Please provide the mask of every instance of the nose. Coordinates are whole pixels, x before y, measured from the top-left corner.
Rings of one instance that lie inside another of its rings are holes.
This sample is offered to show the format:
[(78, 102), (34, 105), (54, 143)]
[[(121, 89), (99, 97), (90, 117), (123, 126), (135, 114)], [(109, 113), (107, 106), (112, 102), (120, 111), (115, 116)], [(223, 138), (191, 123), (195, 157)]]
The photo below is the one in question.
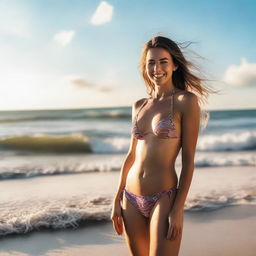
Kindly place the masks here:
[(160, 65), (157, 63), (155, 63), (154, 68), (154, 73), (158, 73), (160, 69)]

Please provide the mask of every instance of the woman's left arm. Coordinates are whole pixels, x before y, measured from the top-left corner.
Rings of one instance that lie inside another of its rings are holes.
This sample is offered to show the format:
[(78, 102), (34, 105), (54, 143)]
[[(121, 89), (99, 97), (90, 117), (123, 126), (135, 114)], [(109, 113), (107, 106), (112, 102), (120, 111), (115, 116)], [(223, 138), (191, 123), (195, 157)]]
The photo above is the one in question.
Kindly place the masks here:
[(190, 92), (189, 92), (184, 95), (183, 101), (181, 129), (182, 133), (182, 168), (180, 177), (179, 181), (178, 190), (176, 195), (174, 204), (170, 213), (169, 220), (170, 225), (168, 230), (167, 239), (175, 239), (178, 234), (182, 232), (183, 216), (184, 206), (185, 202), (190, 186), (192, 179), (194, 168), (194, 159), (195, 153), (199, 130), (200, 120), (200, 107), (198, 103), (198, 99), (196, 95)]
[(184, 97), (183, 111), (182, 116), (181, 128), (182, 136), (182, 168), (180, 177), (179, 181), (178, 190), (174, 205), (173, 207), (173, 211), (183, 211), (184, 206), (185, 202), (190, 186), (192, 179), (194, 168), (194, 159), (199, 130), (200, 122), (200, 107), (198, 103), (198, 99), (196, 95), (192, 93), (187, 93)]

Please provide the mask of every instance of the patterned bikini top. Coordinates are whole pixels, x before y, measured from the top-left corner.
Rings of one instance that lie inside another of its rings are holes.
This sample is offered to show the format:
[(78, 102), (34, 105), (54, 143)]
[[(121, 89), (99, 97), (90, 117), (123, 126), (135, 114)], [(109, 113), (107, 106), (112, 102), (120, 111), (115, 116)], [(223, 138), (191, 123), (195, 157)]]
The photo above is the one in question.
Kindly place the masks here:
[[(171, 94), (171, 113), (165, 118), (159, 121), (155, 127), (154, 126), (153, 133), (154, 135), (160, 138), (167, 139), (181, 138), (181, 136), (176, 136), (175, 134), (176, 132), (175, 125), (172, 119), (173, 107), (173, 96), (175, 92)], [(137, 119), (138, 115), (141, 110), (146, 104), (148, 102), (148, 98), (142, 105), (138, 111), (136, 115), (132, 124), (132, 129), (131, 131), (134, 137), (137, 139), (143, 140), (146, 135), (153, 132), (150, 131), (148, 132), (144, 132), (139, 129)]]

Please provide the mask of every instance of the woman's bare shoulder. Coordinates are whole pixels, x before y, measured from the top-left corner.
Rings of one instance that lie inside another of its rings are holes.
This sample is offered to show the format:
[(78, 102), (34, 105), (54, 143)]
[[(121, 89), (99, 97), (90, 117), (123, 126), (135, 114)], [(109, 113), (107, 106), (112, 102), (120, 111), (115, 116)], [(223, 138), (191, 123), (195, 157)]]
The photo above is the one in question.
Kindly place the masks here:
[(200, 108), (199, 105), (198, 96), (192, 92), (188, 92), (188, 91), (184, 93), (184, 98), (183, 96), (181, 107), (182, 105), (181, 109), (182, 107), (182, 111), (184, 114), (184, 111), (188, 111), (189, 108), (190, 110)]
[(195, 108), (192, 106), (198, 105), (198, 96), (192, 92), (186, 91), (185, 91), (181, 94), (182, 96), (180, 100), (180, 104), (182, 112), (186, 111), (190, 108)]
[(133, 108), (136, 109), (140, 107), (147, 99), (148, 98), (142, 98), (138, 100), (133, 103)]
[(197, 95), (192, 92), (188, 91), (180, 91), (180, 92), (178, 96), (178, 97), (181, 96), (182, 96), (182, 103), (185, 105), (189, 104), (192, 101), (196, 101), (198, 97), (197, 96)]

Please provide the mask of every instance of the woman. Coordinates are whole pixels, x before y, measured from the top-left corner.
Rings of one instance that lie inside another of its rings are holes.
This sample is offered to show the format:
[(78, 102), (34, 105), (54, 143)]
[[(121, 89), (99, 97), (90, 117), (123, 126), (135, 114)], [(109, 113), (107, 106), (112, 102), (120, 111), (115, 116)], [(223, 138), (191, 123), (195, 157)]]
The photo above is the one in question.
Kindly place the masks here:
[[(191, 182), (194, 168), (194, 159), (200, 123), (200, 109), (197, 96), (192, 91), (197, 91), (202, 97), (209, 93), (207, 89), (202, 87), (202, 79), (191, 73), (188, 67), (194, 65), (185, 59), (179, 47), (174, 41), (158, 35), (146, 43), (142, 52), (140, 63), (141, 72), (147, 87), (150, 97), (141, 99), (133, 104), (132, 113), (132, 134), (129, 150), (121, 170), (119, 185), (113, 204), (111, 217), (115, 231), (120, 235), (123, 233), (123, 223), (128, 246), (132, 255), (141, 256), (151, 256), (178, 255), (182, 236), (184, 206)], [(175, 160), (182, 147), (182, 168), (179, 183), (175, 168)]]

